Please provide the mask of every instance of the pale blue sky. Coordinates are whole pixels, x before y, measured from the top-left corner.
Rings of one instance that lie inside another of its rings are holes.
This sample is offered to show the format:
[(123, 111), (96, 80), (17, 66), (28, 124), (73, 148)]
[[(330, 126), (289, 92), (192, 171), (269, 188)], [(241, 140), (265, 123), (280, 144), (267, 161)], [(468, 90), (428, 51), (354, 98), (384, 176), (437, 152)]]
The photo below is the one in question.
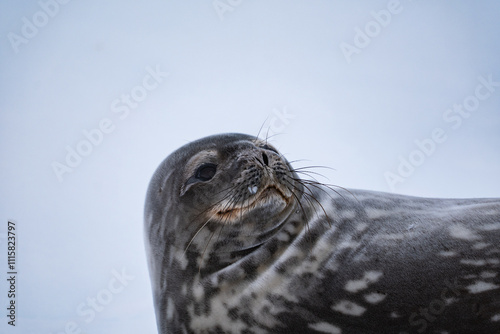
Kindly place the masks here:
[[(18, 222), (18, 324), (13, 331), (2, 316), (1, 333), (58, 334), (73, 326), (83, 333), (155, 333), (155, 322), (143, 245), (142, 214), (145, 191), (151, 175), (164, 157), (181, 145), (207, 135), (224, 132), (257, 133), (262, 124), (273, 136), (273, 142), (291, 160), (306, 159), (297, 165), (326, 165), (337, 170), (319, 170), (333, 183), (344, 187), (369, 189), (432, 197), (500, 197), (500, 3), (496, 1), (324, 1), (232, 1), (234, 8), (218, 13), (212, 1), (73, 1), (55, 6), (55, 0), (22, 2), (10, 0), (0, 3), (0, 170), (3, 176), (0, 182), (0, 271), (5, 272), (6, 250), (5, 232), (8, 218)], [(0, 284), (0, 305), (7, 305), (5, 281)], [(347, 59), (340, 46), (357, 47)], [(79, 150), (87, 156), (67, 158), (70, 150)], [(115, 273), (124, 271), (125, 285), (120, 285)], [(460, 114), (452, 108), (465, 102), (467, 109)], [(414, 142), (426, 143), (427, 156)], [(393, 187), (386, 180), (387, 172), (392, 173)], [(97, 301), (95, 315), (91, 316), (93, 298)], [(89, 133), (95, 144), (89, 144), (84, 132)], [(101, 127), (102, 136), (92, 130)], [(58, 165), (59, 177), (52, 166)]]

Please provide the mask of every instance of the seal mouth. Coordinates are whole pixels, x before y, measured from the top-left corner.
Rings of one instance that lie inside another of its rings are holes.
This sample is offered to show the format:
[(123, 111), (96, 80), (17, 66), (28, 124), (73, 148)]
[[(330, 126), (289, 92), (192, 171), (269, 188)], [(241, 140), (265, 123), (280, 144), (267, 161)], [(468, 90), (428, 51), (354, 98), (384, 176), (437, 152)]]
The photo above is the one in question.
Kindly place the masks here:
[(286, 207), (289, 203), (292, 195), (286, 196), (284, 191), (278, 186), (273, 184), (265, 187), (259, 191), (255, 191), (255, 189), (249, 190), (250, 193), (254, 193), (253, 198), (254, 199), (248, 202), (246, 201), (240, 205), (234, 205), (228, 208), (227, 205), (221, 205), (219, 210), (215, 211), (214, 215), (222, 221), (226, 223), (231, 223), (237, 220), (250, 211), (267, 205), (273, 202), (279, 201), (284, 202)]

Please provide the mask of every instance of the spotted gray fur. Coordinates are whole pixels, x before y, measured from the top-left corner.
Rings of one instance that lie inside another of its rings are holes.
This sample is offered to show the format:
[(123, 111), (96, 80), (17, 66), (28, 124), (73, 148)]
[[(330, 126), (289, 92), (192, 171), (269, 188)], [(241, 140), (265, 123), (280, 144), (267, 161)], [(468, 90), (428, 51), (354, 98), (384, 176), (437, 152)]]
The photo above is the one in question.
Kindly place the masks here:
[[(298, 177), (286, 160), (262, 141), (247, 135), (227, 134), (208, 137), (187, 145), (174, 152), (159, 166), (150, 183), (145, 208), (145, 238), (159, 333), (481, 333), (500, 333), (500, 199), (430, 199), (359, 190), (342, 191), (294, 180)], [(249, 204), (256, 188), (262, 190), (264, 182), (285, 184), (293, 199), (278, 214), (272, 209), (284, 204), (274, 198), (247, 216), (244, 211), (237, 217), (206, 215), (208, 203), (225, 203), (216, 210), (227, 210), (233, 206)], [(207, 161), (226, 165), (212, 181), (192, 181), (190, 173), (200, 164)]]

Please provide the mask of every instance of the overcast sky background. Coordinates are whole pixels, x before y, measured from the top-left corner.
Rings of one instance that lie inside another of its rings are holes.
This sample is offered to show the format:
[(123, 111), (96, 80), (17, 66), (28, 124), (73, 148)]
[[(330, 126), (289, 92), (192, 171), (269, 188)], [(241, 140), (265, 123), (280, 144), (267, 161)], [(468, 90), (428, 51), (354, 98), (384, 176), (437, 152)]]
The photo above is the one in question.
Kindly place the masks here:
[[(17, 327), (7, 326), (6, 312), (8, 287), (4, 278), (0, 282), (1, 333), (53, 334), (68, 333), (156, 333), (155, 320), (143, 244), (142, 217), (146, 187), (156, 167), (170, 152), (188, 142), (212, 134), (226, 132), (258, 133), (261, 125), (289, 160), (306, 159), (295, 166), (324, 165), (336, 170), (319, 169), (331, 183), (350, 188), (359, 188), (430, 197), (500, 197), (500, 85), (481, 82), (500, 82), (500, 1), (401, 1), (395, 5), (388, 1), (244, 1), (71, 1), (55, 6), (55, 0), (25, 1), (4, 0), (0, 4), (0, 277), (7, 277), (6, 230), (9, 218), (17, 223)], [(466, 118), (448, 109), (465, 102), (471, 110)], [(80, 161), (67, 152), (78, 149), (86, 154)], [(88, 143), (84, 133), (93, 134), (94, 145)], [(423, 154), (415, 142), (426, 143)], [(121, 98), (130, 94), (129, 106)], [(394, 184), (386, 180), (389, 171)], [(101, 137), (94, 129), (104, 130)], [(156, 82), (149, 72), (156, 72)]]

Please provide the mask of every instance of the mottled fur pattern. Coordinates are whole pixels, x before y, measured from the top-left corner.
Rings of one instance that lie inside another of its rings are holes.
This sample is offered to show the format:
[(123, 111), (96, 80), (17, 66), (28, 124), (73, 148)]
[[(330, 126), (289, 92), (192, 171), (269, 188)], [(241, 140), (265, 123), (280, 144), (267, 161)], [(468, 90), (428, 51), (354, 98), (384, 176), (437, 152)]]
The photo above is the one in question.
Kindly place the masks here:
[[(298, 176), (284, 158), (265, 142), (246, 135), (231, 134), (208, 137), (177, 150), (161, 164), (150, 183), (145, 208), (146, 243), (159, 333), (483, 333), (500, 333), (500, 199), (428, 199), (359, 190), (335, 190), (330, 187), (298, 181)], [(189, 179), (198, 166), (207, 162), (218, 165), (214, 180), (202, 181)], [(286, 185), (286, 189), (276, 190), (269, 196), (262, 195), (265, 187), (275, 183)], [(251, 204), (253, 196), (259, 196), (264, 203)], [(240, 212), (231, 209), (244, 207)]]

